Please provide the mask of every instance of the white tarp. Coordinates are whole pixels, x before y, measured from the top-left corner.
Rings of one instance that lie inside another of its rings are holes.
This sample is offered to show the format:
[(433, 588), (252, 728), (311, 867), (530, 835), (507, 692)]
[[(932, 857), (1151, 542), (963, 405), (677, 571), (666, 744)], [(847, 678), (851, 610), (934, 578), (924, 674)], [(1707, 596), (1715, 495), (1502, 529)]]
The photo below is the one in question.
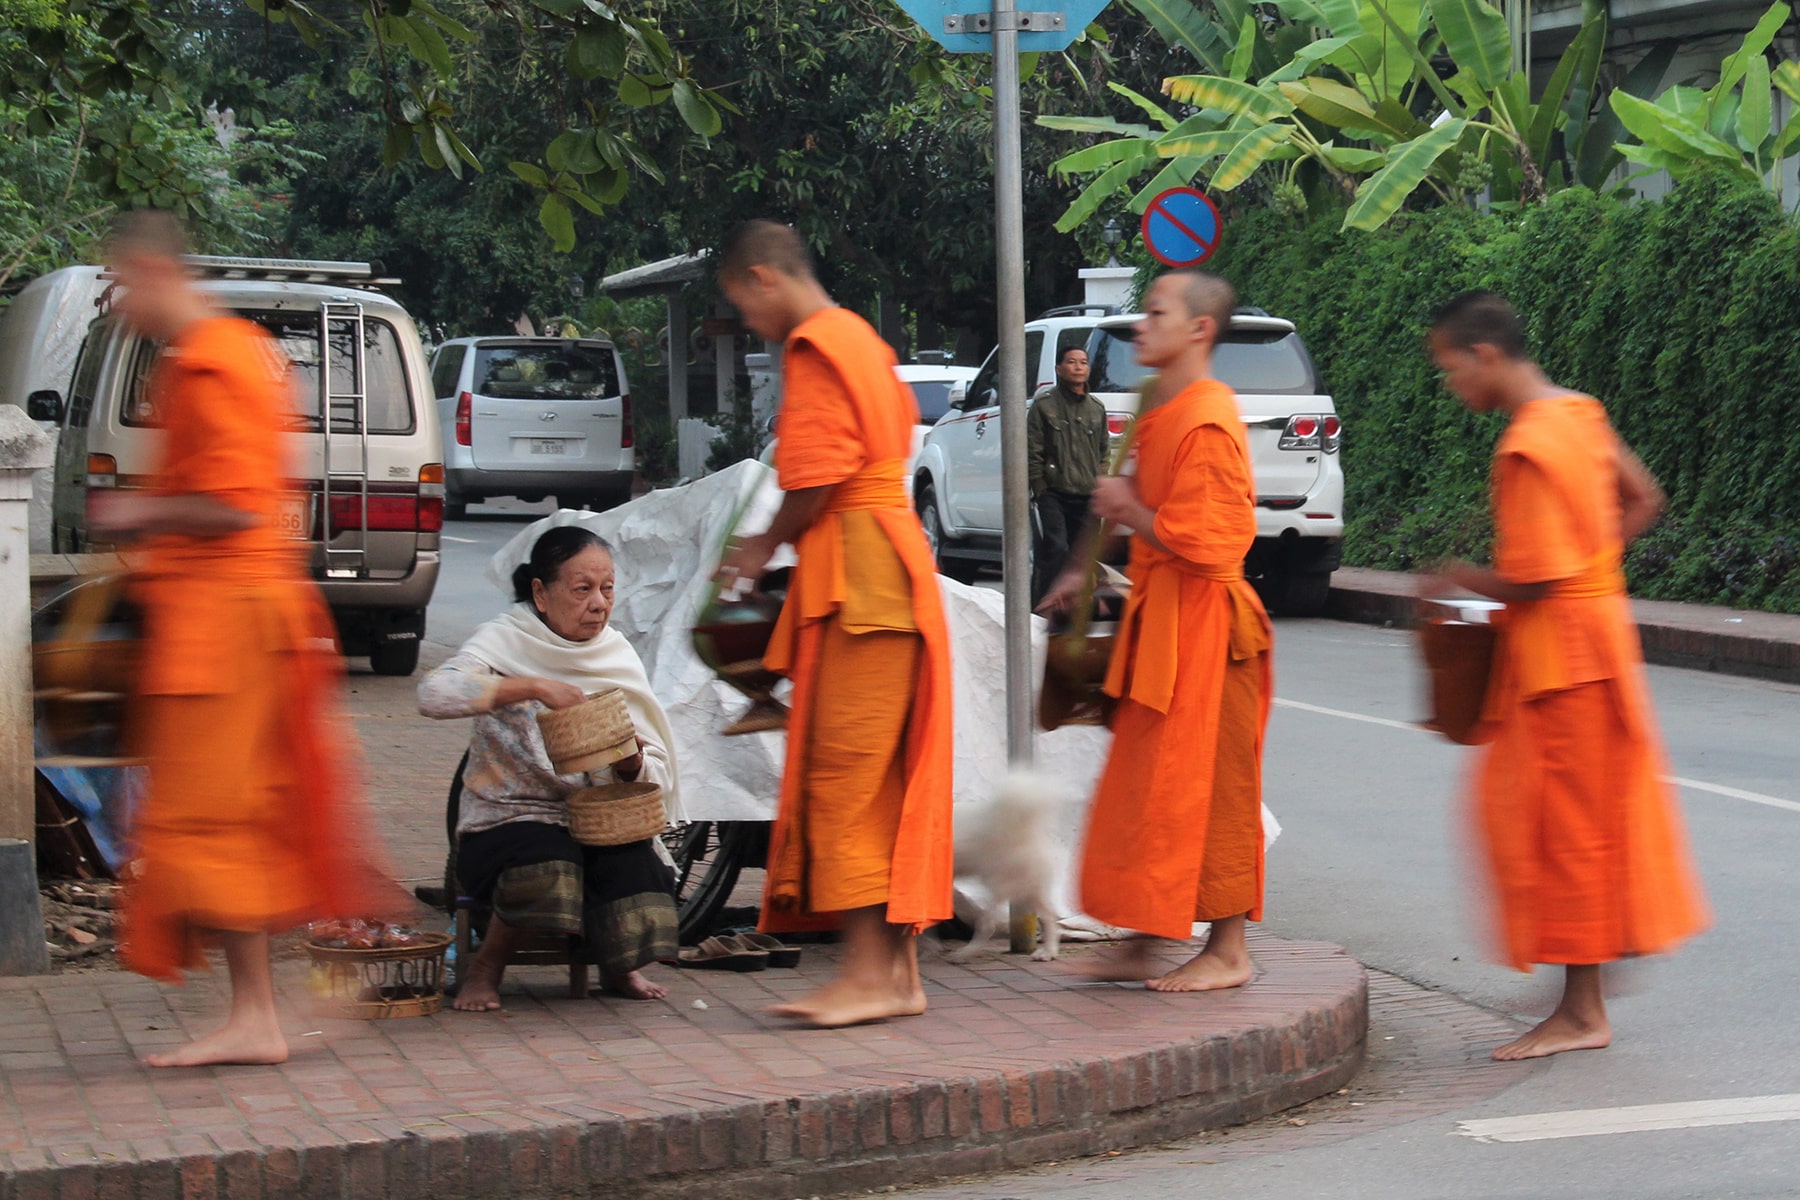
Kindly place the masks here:
[[(654, 690), (667, 708), (680, 757), (686, 814), (690, 820), (769, 820), (773, 816), (787, 740), (781, 732), (725, 737), (719, 732), (748, 707), (748, 701), (719, 680), (694, 652), (690, 633), (733, 518), (743, 506), (742, 531), (766, 529), (781, 500), (772, 469), (748, 460), (682, 487), (655, 491), (605, 513), (562, 511), (521, 531), (495, 557), (488, 577), (510, 597), (510, 573), (549, 524), (581, 523), (616, 548), (617, 598), (611, 621), (639, 650)], [(1003, 595), (939, 577), (952, 641), (955, 741), (954, 786), (958, 805), (993, 796), (1008, 769)], [(1085, 808), (1110, 744), (1110, 733), (1097, 727), (1069, 727), (1036, 737), (1036, 766), (1064, 790), (1055, 827), (1067, 862), (1080, 834)], [(1041, 679), (1048, 624), (1033, 617), (1034, 679)], [(1067, 878), (1059, 890), (1063, 912), (1073, 912)], [(1266, 839), (1271, 841), (1280, 828), (1264, 809)]]

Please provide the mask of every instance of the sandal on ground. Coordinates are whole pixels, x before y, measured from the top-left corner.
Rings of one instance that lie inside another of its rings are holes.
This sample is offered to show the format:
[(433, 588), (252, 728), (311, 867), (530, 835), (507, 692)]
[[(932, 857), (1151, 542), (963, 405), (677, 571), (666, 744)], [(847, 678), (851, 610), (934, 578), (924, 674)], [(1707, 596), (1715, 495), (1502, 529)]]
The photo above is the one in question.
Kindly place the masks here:
[(735, 937), (721, 936), (709, 938), (694, 947), (685, 947), (680, 950), (679, 966), (685, 969), (718, 970), (741, 972), (761, 971), (769, 967), (770, 955), (767, 950), (748, 946)]
[(757, 932), (749, 932), (733, 935), (735, 940), (753, 949), (765, 950), (769, 955), (768, 965), (772, 968), (794, 968), (798, 966), (802, 952), (800, 948), (789, 946), (773, 936)]

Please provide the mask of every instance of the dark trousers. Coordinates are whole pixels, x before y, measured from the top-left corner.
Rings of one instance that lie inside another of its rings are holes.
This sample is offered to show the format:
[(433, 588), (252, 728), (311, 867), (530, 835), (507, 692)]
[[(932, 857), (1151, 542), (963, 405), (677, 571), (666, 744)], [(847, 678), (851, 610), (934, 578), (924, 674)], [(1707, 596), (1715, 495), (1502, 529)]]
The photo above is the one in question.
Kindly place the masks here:
[(1071, 551), (1087, 521), (1090, 499), (1087, 494), (1073, 494), (1047, 490), (1033, 498), (1038, 521), (1038, 532), (1034, 542), (1034, 560), (1032, 602), (1034, 606), (1042, 599), (1066, 565)]

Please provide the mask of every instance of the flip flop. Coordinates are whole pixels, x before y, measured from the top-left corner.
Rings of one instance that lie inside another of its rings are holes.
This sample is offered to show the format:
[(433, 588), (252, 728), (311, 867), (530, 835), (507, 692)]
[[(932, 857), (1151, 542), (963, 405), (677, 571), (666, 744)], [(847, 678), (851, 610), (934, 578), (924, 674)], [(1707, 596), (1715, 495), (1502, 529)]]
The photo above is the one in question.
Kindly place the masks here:
[(721, 970), (740, 972), (764, 971), (769, 965), (770, 955), (767, 950), (751, 948), (733, 937), (721, 936), (707, 939), (694, 947), (681, 948), (678, 965), (684, 969)]
[(772, 968), (794, 968), (798, 966), (802, 952), (799, 947), (791, 947), (772, 936), (756, 932), (750, 932), (741, 934), (733, 935), (735, 940), (753, 949), (765, 950), (769, 955), (768, 965)]

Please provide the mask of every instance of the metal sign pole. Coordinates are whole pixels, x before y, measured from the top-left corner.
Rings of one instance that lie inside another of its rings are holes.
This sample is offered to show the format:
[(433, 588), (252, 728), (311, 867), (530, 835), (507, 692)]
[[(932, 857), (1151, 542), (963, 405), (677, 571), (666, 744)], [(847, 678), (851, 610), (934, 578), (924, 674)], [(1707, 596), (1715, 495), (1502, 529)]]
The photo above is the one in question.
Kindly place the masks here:
[(1025, 325), (1019, 58), (1013, 0), (995, 0), (993, 7), (995, 164), (995, 225), (998, 291), (998, 374), (1002, 447), (1003, 525), (1003, 562), (1005, 581), (1007, 725), (1009, 761), (1018, 767), (1032, 761), (1030, 600), (1031, 530), (1027, 490)]
[[(1033, 756), (1030, 599), (1031, 589), (1031, 528), (1027, 490), (1026, 386), (1022, 172), (1018, 30), (1013, 0), (993, 0), (993, 59), (995, 150), (995, 231), (997, 251), (998, 373), (1002, 451), (1003, 531), (1007, 719), (1009, 763), (1015, 767), (1030, 766)], [(1011, 949), (1017, 953), (1029, 952), (1036, 937), (1034, 914), (1015, 910), (1010, 919)]]

